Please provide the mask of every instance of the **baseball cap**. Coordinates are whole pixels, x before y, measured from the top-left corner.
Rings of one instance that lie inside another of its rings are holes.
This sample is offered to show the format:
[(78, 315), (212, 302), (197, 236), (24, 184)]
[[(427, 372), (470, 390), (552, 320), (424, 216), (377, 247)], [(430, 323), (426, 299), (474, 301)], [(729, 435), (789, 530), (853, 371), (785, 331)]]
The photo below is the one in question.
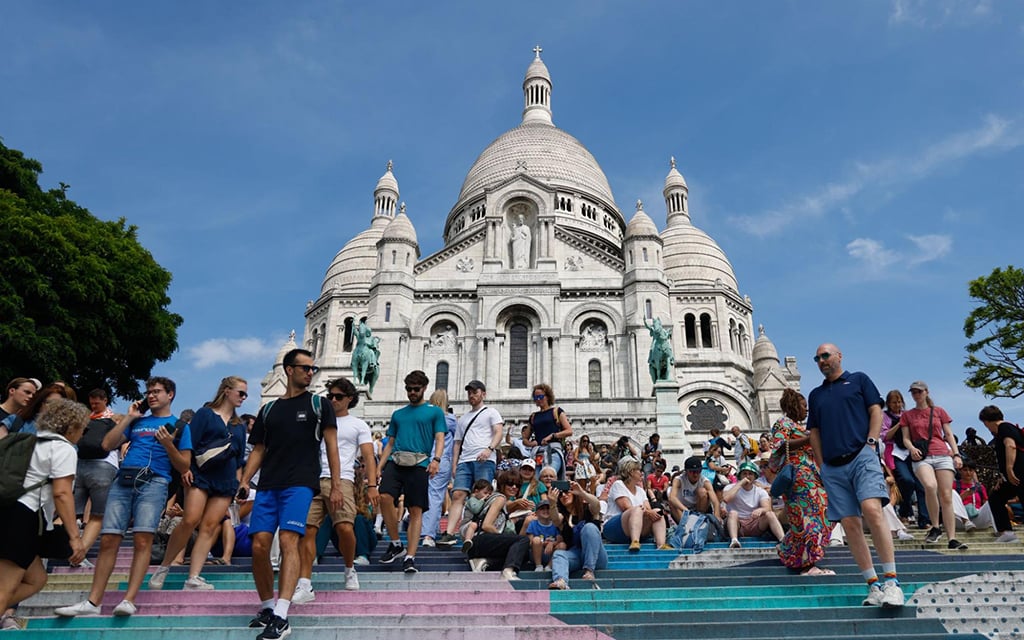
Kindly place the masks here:
[(753, 463), (748, 461), (741, 463), (739, 472), (748, 471), (756, 475), (760, 475), (760, 469)]
[(537, 505), (535, 509), (535, 511), (539, 510), (542, 508), (548, 507), (548, 509), (551, 505), (551, 503), (547, 500), (541, 500)]
[(911, 383), (909, 390), (913, 391), (914, 390), (918, 390), (928, 392), (928, 387), (926, 383), (922, 381), (918, 380)]
[(536, 469), (536, 463), (534, 459), (530, 458), (525, 458), (520, 464), (520, 468), (525, 467)]
[(684, 465), (684, 470), (689, 471), (700, 471), (703, 465), (703, 461), (701, 457), (697, 456), (691, 456), (685, 460)]
[(486, 392), (486, 387), (482, 381), (478, 380), (472, 380), (465, 386), (465, 390), (469, 391), (477, 389)]

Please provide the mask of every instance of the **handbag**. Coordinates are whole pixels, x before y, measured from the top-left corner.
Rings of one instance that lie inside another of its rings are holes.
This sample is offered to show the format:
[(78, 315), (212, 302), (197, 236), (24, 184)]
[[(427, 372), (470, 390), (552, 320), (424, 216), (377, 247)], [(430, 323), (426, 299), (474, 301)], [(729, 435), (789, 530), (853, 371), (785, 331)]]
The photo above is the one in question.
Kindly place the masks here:
[(929, 413), (928, 430), (928, 435), (927, 439), (922, 439), (912, 440), (912, 445), (922, 453), (922, 459), (928, 456), (928, 449), (933, 431), (933, 424), (932, 420), (934, 412), (934, 408), (931, 408)]
[(217, 439), (202, 450), (194, 451), (196, 465), (200, 471), (208, 471), (222, 465), (235, 457), (232, 438), (229, 431), (228, 435)]
[(787, 463), (780, 469), (772, 483), (770, 493), (773, 498), (779, 498), (789, 494), (795, 479), (795, 466), (789, 462), (790, 451), (789, 438), (787, 437), (785, 441)]

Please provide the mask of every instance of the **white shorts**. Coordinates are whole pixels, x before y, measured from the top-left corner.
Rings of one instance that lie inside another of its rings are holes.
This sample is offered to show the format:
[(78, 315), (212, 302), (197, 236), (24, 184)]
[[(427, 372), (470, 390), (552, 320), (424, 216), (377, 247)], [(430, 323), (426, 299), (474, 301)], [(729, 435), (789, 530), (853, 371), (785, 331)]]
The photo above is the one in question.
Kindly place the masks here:
[(926, 465), (932, 467), (934, 471), (945, 470), (955, 473), (955, 467), (953, 457), (948, 455), (937, 456), (935, 455), (930, 455), (919, 461), (913, 462), (913, 467), (915, 474), (919, 466)]

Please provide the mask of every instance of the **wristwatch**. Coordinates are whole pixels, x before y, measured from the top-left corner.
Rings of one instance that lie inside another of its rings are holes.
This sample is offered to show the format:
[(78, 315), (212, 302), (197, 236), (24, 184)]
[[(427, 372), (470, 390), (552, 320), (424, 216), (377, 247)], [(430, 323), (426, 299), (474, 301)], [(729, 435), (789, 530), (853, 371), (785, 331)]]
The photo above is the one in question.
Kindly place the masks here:
[(435, 456), (435, 457), (432, 458), (432, 461), (439, 463), (441, 462), (441, 458)]
[(491, 446), (488, 446), (487, 449), (493, 452), (495, 451), (495, 448)]
[(868, 437), (866, 441), (867, 446), (876, 447), (878, 444), (878, 440), (872, 437)]

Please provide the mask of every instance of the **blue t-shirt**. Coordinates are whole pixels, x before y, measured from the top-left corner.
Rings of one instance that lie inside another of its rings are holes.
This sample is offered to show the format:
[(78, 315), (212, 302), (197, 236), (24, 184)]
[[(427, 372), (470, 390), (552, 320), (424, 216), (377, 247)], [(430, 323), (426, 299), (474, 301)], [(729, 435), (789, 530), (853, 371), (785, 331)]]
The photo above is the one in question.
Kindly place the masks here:
[(534, 520), (528, 525), (526, 533), (532, 536), (541, 536), (546, 540), (554, 540), (559, 534), (559, 530), (553, 523), (546, 525), (541, 524), (538, 520)]
[[(151, 416), (143, 416), (132, 422), (124, 433), (130, 444), (128, 451), (122, 463), (122, 467), (149, 467), (158, 476), (170, 481), (172, 465), (166, 450), (155, 438), (155, 434), (159, 427), (170, 424), (171, 428), (179, 420), (175, 415), (161, 417)], [(182, 427), (180, 438), (175, 434), (178, 451), (193, 450), (190, 429), (187, 424)]]
[(830, 382), (826, 379), (809, 394), (807, 428), (819, 430), (823, 458), (826, 462), (835, 458), (857, 452), (865, 446), (869, 431), (869, 410), (872, 405), (884, 406), (884, 402), (877, 388), (865, 373), (844, 371), (835, 381)]
[(391, 451), (402, 451), (422, 453), (428, 456), (419, 466), (427, 467), (434, 454), (435, 434), (440, 433), (445, 434), (448, 430), (444, 413), (439, 407), (428, 403), (423, 403), (418, 405), (408, 405), (394, 412), (387, 431), (387, 435), (395, 440)]
[[(189, 425), (194, 451), (202, 452), (228, 435), (232, 437), (232, 446), (235, 459), (231, 465), (221, 465), (230, 469), (230, 475), (234, 476), (235, 469), (244, 467), (246, 435), (243, 424), (226, 425), (221, 417), (208, 406), (198, 409)], [(199, 471), (193, 457), (192, 468), (194, 473)]]

